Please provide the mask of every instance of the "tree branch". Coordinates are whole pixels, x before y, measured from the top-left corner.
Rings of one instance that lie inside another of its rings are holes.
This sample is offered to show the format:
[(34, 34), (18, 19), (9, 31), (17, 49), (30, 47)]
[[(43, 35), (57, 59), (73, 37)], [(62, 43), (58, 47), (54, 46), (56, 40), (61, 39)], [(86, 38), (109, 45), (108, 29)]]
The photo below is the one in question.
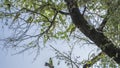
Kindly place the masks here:
[(68, 61), (66, 62), (70, 62), (72, 65), (73, 67), (73, 63), (76, 67), (77, 68), (79, 68), (78, 63), (72, 60), (71, 58), (72, 57), (66, 54), (62, 53), (58, 50), (52, 46), (50, 44), (50, 47), (56, 51), (56, 52), (60, 54), (59, 58), (63, 57), (64, 58)]
[(101, 53), (100, 53), (92, 59), (86, 63), (83, 67), (84, 68), (86, 68), (91, 67), (91, 66), (102, 58), (104, 54), (102, 51)]
[(103, 20), (99, 27), (98, 29), (97, 27), (97, 30), (102, 32), (104, 27), (105, 27), (106, 24), (108, 20), (107, 15)]
[(99, 27), (98, 26), (97, 30), (102, 32), (104, 27), (105, 27), (106, 24), (109, 18), (109, 13), (110, 15), (109, 10), (108, 8), (106, 16), (103, 20)]
[(103, 29), (105, 26), (107, 22), (110, 17), (110, 15), (112, 15), (111, 11), (112, 12), (113, 12), (117, 10), (116, 6), (117, 7), (119, 5), (115, 4), (114, 7), (115, 7), (113, 10), (113, 7), (109, 7), (107, 11), (106, 17), (105, 17), (99, 27), (99, 28), (96, 29), (99, 31), (103, 31)]
[(78, 29), (86, 36), (91, 40), (100, 48), (101, 48), (102, 51), (106, 53), (109, 57), (113, 58), (119, 65), (120, 63), (120, 48), (116, 47), (112, 42), (113, 41), (111, 41), (102, 33), (98, 31), (96, 31), (96, 30), (93, 26), (92, 30), (90, 26), (84, 17), (82, 15), (79, 10), (76, 0), (65, 0), (66, 3), (69, 11), (70, 12), (70, 16), (71, 16), (73, 22)]
[(55, 9), (57, 8), (51, 8), (61, 14), (68, 15), (70, 15), (70, 13), (59, 10)]
[(82, 15), (84, 15), (87, 8), (88, 7), (84, 6), (84, 11), (83, 9)]

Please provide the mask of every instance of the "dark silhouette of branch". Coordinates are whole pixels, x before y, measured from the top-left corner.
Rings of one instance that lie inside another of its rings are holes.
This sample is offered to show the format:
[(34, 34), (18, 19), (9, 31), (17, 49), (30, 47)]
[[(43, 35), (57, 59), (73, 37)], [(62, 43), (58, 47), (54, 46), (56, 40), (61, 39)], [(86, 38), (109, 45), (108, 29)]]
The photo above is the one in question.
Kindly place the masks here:
[(61, 11), (59, 10), (58, 12), (65, 15), (69, 15), (71, 14), (63, 11)]
[(97, 30), (102, 32), (104, 27), (105, 27), (106, 23), (107, 23), (108, 19), (109, 18), (105, 17), (99, 27), (98, 29), (97, 27)]
[(92, 30), (91, 28), (87, 21), (80, 12), (77, 4), (76, 0), (65, 0), (66, 3), (68, 7), (69, 13), (70, 11), (70, 15), (71, 17), (73, 22), (78, 29), (86, 36), (91, 40), (105, 53), (110, 57), (114, 59), (113, 60), (117, 62), (119, 65), (120, 63), (120, 48), (116, 47), (112, 42), (113, 41), (109, 41), (111, 40), (107, 38), (102, 32), (96, 31), (96, 30), (93, 26)]
[(108, 8), (106, 16), (103, 20), (99, 27), (98, 26), (97, 30), (103, 32), (103, 28), (104, 28), (109, 18), (109, 13), (110, 15), (109, 10)]
[(84, 6), (84, 11), (83, 9), (82, 15), (84, 15), (87, 8), (88, 7)]
[(115, 11), (117, 10), (116, 6), (117, 8), (117, 4), (116, 3), (115, 8), (111, 7), (109, 7), (107, 11), (106, 16), (103, 20), (99, 27), (98, 29), (97, 27), (97, 30), (102, 32), (104, 27), (105, 27), (106, 24), (112, 14), (112, 13), (110, 12)]
[(32, 13), (38, 14), (42, 16), (47, 19), (48, 22), (50, 22), (49, 18), (43, 14), (40, 13), (36, 11), (26, 8), (22, 8), (22, 9)]
[(68, 15), (70, 15), (70, 13), (59, 10), (55, 9), (57, 8), (51, 8), (61, 14)]

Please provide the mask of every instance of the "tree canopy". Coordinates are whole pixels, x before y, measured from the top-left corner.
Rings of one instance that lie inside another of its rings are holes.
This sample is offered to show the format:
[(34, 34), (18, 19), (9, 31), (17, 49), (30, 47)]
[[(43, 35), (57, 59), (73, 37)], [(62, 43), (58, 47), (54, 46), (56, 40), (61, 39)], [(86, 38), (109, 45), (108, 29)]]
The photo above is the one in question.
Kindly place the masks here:
[[(23, 47), (21, 51), (16, 54), (18, 54), (33, 48), (38, 50), (37, 51), (37, 55), (39, 55), (39, 52), (42, 47), (46, 46), (46, 43), (48, 43), (48, 41), (63, 40), (68, 41), (76, 39), (79, 39), (90, 44), (91, 44), (95, 45), (101, 49), (101, 53), (89, 61), (91, 62), (84, 63), (83, 68), (91, 67), (94, 63), (95, 64), (100, 58), (102, 62), (110, 58), (112, 59), (111, 64), (112, 62), (116, 63), (114, 62), (118, 63), (113, 65), (113, 66), (117, 66), (117, 64), (120, 64), (120, 16), (120, 0), (1, 0), (0, 5), (0, 16), (1, 28), (3, 29), (8, 28), (13, 32), (4, 38), (1, 38), (0, 40), (2, 43), (3, 47), (8, 48), (19, 48)], [(78, 64), (71, 60), (70, 62), (71, 62), (77, 67), (75, 68), (79, 68)], [(60, 52), (55, 49), (55, 48), (51, 46), (55, 51)], [(73, 67), (72, 64), (70, 65)], [(108, 61), (106, 64), (107, 65)]]

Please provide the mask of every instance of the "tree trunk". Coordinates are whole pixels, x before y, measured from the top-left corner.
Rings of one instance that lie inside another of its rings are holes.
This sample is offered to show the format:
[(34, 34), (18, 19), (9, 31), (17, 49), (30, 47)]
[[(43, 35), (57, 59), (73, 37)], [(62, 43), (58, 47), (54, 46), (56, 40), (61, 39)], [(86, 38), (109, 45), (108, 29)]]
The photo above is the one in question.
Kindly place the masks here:
[(86, 36), (91, 40), (100, 48), (101, 48), (102, 51), (106, 53), (109, 57), (113, 58), (115, 62), (116, 61), (119, 65), (120, 63), (120, 48), (117, 48), (104, 34), (96, 30), (94, 27), (92, 29), (91, 27), (80, 12), (77, 4), (76, 0), (65, 0), (66, 3), (69, 11), (70, 12), (70, 16), (71, 16), (73, 22), (78, 29)]

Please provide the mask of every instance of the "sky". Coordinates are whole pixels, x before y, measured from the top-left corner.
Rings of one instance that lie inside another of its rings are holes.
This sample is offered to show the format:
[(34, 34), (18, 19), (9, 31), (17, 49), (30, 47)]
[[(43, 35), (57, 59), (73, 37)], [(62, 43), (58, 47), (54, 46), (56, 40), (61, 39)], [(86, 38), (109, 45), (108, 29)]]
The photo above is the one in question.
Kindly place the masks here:
[[(48, 61), (50, 57), (54, 55), (54, 54), (49, 48), (45, 48), (40, 54), (38, 58), (37, 56), (37, 60), (33, 62), (32, 62), (34, 58), (35, 54), (24, 53), (16, 55), (11, 55), (16, 52), (11, 50), (7, 51), (0, 50), (0, 55), (1, 53), (0, 58), (0, 68), (48, 68), (44, 66), (44, 63)], [(62, 67), (57, 67), (60, 68)]]
[[(32, 62), (34, 58), (35, 54), (29, 54), (29, 51), (28, 53), (24, 53), (16, 55), (11, 55), (16, 52), (11, 50), (7, 51), (0, 50), (0, 55), (1, 53), (0, 58), (0, 68), (47, 68), (49, 67), (45, 67), (44, 64), (45, 62), (49, 61), (50, 56), (51, 57), (54, 57), (55, 56), (54, 52), (50, 47), (46, 47), (46, 48), (42, 50), (39, 56), (35, 62), (33, 64)], [(89, 49), (85, 47), (81, 48), (81, 49), (80, 51), (78, 47), (76, 47), (74, 51), (74, 54), (78, 56), (81, 55), (82, 55), (81, 58), (82, 60), (87, 58), (88, 56), (86, 55), (88, 55), (90, 50), (95, 49), (91, 47), (89, 47)], [(63, 42), (57, 42), (59, 43), (55, 46), (54, 47), (61, 51), (67, 51), (68, 49), (69, 48), (65, 45), (63, 45)], [(63, 63), (65, 62), (62, 62), (58, 67), (57, 64), (57, 60), (55, 59), (53, 59), (53, 62), (55, 66), (55, 68), (63, 68), (67, 66)], [(61, 45), (63, 46), (60, 46)]]
[[(44, 66), (45, 62), (48, 62), (50, 57), (55, 57), (55, 52), (52, 48), (51, 49), (49, 45), (51, 45), (55, 47), (57, 49), (62, 52), (66, 52), (67, 53), (70, 49), (68, 45), (68, 44), (69, 43), (64, 40), (58, 40), (54, 42), (50, 41), (47, 42), (49, 43), (47, 43), (45, 48), (42, 50), (41, 50), (40, 54), (37, 58), (36, 61), (33, 62), (34, 57), (35, 59), (35, 54), (37, 53), (32, 53), (31, 55), (31, 50), (28, 50), (27, 52), (15, 55), (12, 54), (15, 54), (17, 51), (18, 53), (18, 51), (10, 49), (7, 50), (3, 48), (2, 47), (0, 47), (0, 68), (49, 68)], [(80, 56), (80, 57), (79, 61), (80, 60), (88, 59), (89, 56), (88, 55), (90, 52), (90, 50), (92, 55), (93, 52), (97, 52), (96, 49), (96, 47), (92, 45), (82, 45), (82, 43), (80, 44), (74, 44), (70, 43), (73, 45), (76, 45), (73, 51), (74, 56)], [(12, 35), (12, 31), (8, 30), (10, 29), (5, 26), (4, 25), (4, 29), (2, 29), (2, 23), (0, 26), (1, 33), (0, 31), (0, 39), (7, 37), (5, 36), (10, 36), (10, 32)], [(53, 61), (55, 68), (62, 68), (66, 67), (66, 66), (62, 60), (59, 66), (57, 64), (58, 60), (57, 59), (53, 59)], [(2, 46), (2, 44), (1, 44), (2, 42), (0, 42), (0, 45)], [(72, 42), (74, 41), (73, 39)]]
[[(51, 41), (47, 43), (47, 46), (42, 50), (41, 50), (40, 54), (37, 58), (36, 61), (32, 62), (35, 56), (35, 53), (32, 53), (31, 55), (31, 51), (27, 51), (27, 52), (15, 55), (12, 54), (14, 54), (18, 51), (10, 49), (7, 50), (2, 48), (1, 45), (2, 47), (2, 42), (0, 42), (0, 55), (1, 53), (0, 58), (0, 68), (49, 68), (44, 66), (45, 62), (49, 61), (50, 56), (51, 57), (54, 57), (55, 55), (55, 51), (51, 48), (48, 46), (51, 45), (53, 46), (62, 52), (67, 52), (69, 51), (69, 47), (66, 41), (64, 40), (58, 40), (55, 42), (51, 42)], [(85, 45), (82, 47), (80, 47), (84, 44), (80, 43), (82, 44), (74, 44), (72, 45), (76, 45), (74, 50), (73, 52), (74, 56), (80, 56), (80, 60), (88, 59), (89, 56), (87, 55), (91, 52), (92, 55), (92, 52), (97, 52), (96, 47), (92, 45)], [(0, 28), (0, 39), (5, 38), (7, 37), (5, 36), (10, 36), (11, 33), (12, 35), (12, 31), (6, 26), (3, 27), (2, 25), (4, 25), (1, 21), (0, 25), (1, 23)], [(57, 64), (58, 59), (57, 61), (57, 59), (53, 59), (53, 62), (55, 66), (55, 68), (63, 68), (67, 66), (63, 63), (65, 62), (61, 62), (59, 66)]]

